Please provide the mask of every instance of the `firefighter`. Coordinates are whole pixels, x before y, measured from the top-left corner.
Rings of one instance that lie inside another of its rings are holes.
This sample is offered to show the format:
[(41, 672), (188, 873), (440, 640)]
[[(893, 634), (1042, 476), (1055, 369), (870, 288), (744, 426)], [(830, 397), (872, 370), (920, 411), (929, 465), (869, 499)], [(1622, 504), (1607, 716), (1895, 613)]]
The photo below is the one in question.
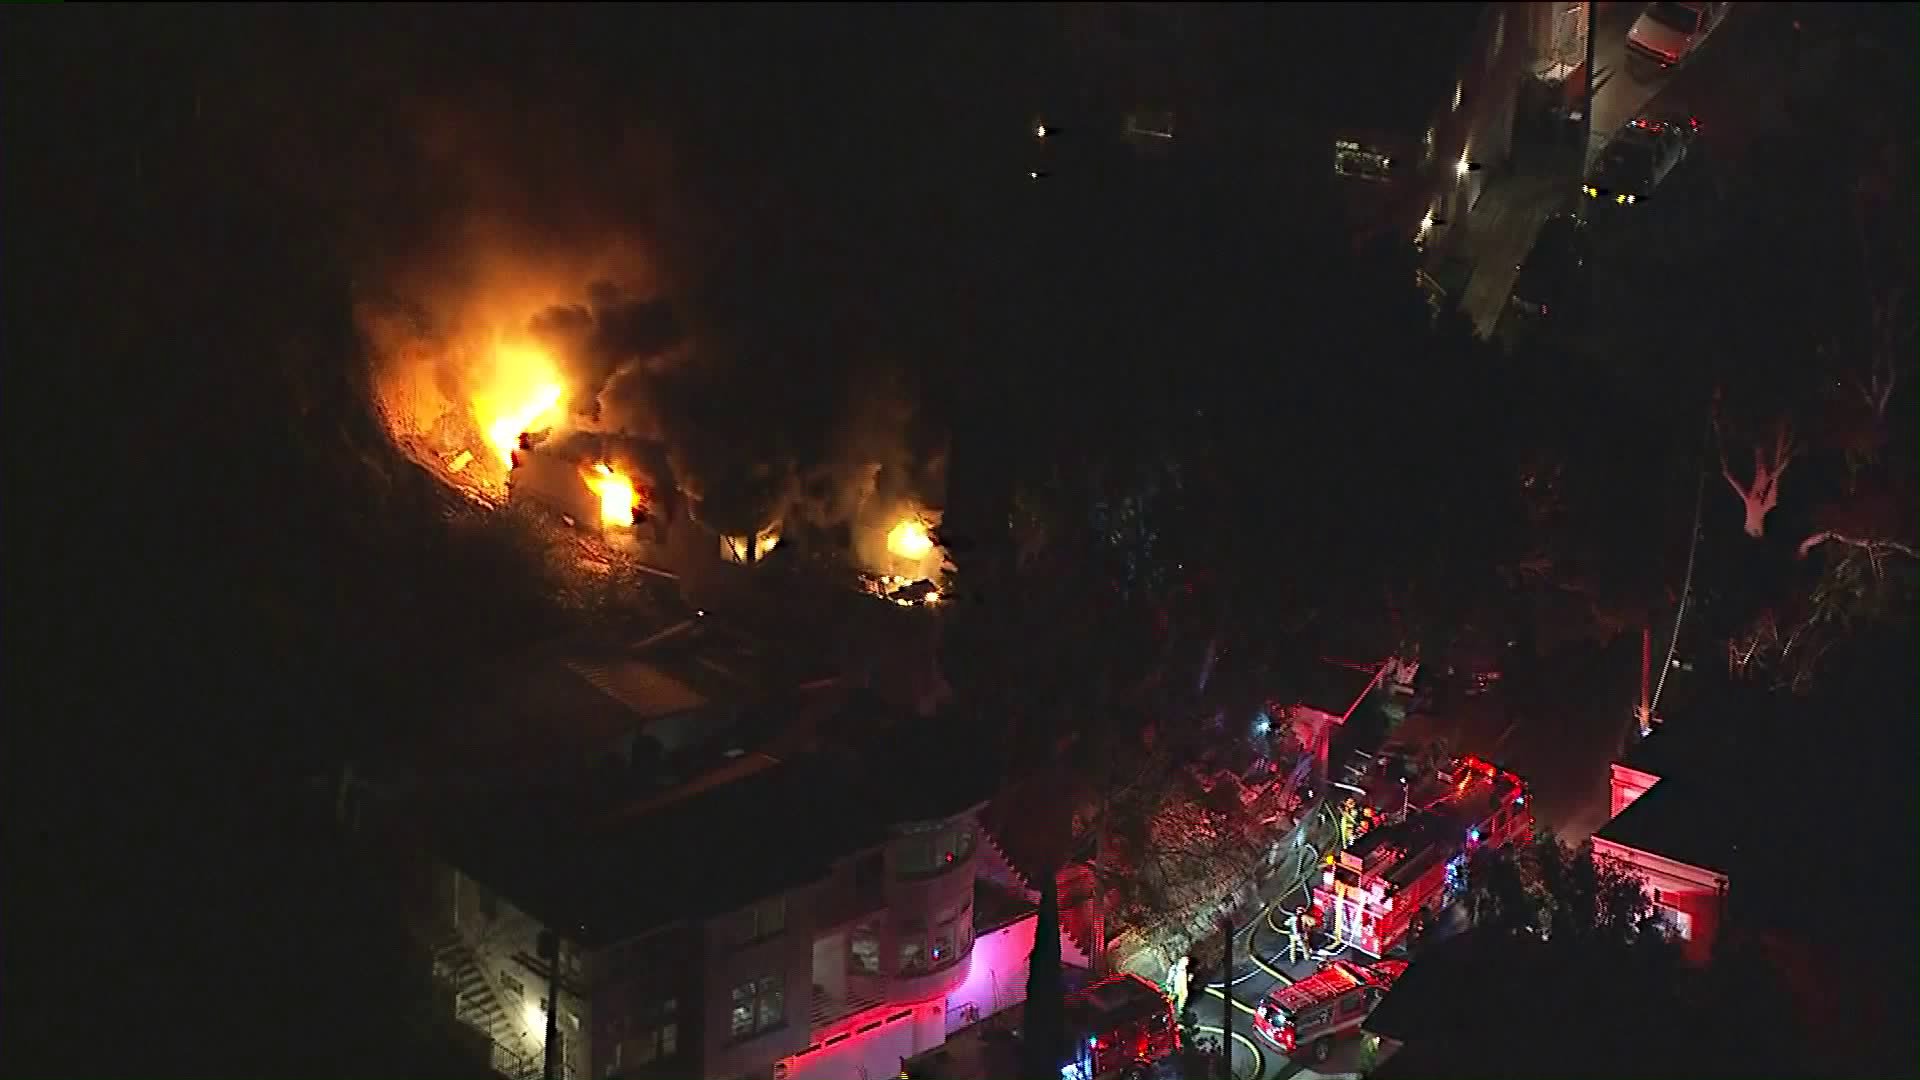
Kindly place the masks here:
[(1343, 849), (1351, 845), (1356, 835), (1357, 817), (1357, 811), (1354, 801), (1350, 798), (1343, 802), (1340, 809), (1338, 822), (1339, 830), (1339, 846)]
[(1298, 906), (1289, 914), (1287, 924), (1287, 955), (1289, 963), (1297, 963), (1308, 958), (1309, 952), (1307, 944), (1308, 925), (1309, 919), (1304, 906)]

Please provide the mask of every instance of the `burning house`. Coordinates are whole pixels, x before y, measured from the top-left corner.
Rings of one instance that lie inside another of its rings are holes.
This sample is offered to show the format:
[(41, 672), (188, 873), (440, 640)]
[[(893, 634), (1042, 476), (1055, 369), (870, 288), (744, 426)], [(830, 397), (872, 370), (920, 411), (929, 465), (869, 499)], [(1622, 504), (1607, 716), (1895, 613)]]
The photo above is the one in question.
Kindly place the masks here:
[(861, 566), (860, 579), (863, 591), (903, 607), (921, 607), (939, 603), (942, 597), (940, 583), (949, 567), (945, 551), (935, 540), (941, 516), (939, 509), (906, 507), (892, 513), (864, 515), (854, 545), (854, 556)]
[(512, 454), (508, 485), (510, 502), (536, 505), (583, 529), (629, 530), (648, 521), (653, 509), (654, 486), (631, 461), (613, 462), (629, 455), (617, 455), (606, 438), (577, 434), (557, 437), (547, 433), (522, 433)]

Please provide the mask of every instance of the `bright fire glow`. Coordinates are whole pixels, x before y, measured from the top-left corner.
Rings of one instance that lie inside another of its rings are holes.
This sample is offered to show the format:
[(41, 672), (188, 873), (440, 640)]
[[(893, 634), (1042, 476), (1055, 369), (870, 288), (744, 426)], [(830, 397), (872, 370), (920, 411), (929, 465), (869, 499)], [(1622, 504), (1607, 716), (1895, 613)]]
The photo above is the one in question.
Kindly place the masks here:
[(629, 527), (634, 523), (635, 490), (631, 479), (616, 471), (606, 462), (596, 464), (584, 477), (588, 487), (599, 499), (602, 524)]
[(558, 370), (545, 352), (535, 347), (503, 344), (496, 347), (493, 377), (486, 389), (475, 395), (474, 411), (490, 445), (504, 465), (511, 467), (512, 454), (522, 433), (548, 427), (560, 420), (565, 390)]
[(932, 550), (933, 542), (925, 526), (916, 520), (908, 519), (897, 524), (889, 533), (887, 539), (888, 550), (897, 556), (914, 560), (922, 559)]

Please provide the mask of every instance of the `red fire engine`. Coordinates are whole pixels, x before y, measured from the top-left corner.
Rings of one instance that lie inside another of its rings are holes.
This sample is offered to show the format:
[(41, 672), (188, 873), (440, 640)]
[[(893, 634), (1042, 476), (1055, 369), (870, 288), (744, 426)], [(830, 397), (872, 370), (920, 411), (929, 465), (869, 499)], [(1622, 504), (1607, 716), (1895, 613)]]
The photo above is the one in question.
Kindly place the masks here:
[(1139, 1064), (1155, 1062), (1177, 1051), (1181, 1041), (1172, 1003), (1155, 985), (1136, 975), (1121, 974), (1102, 979), (1069, 996), (1066, 1003), (1068, 1027), (1081, 1051), (1061, 1072), (1065, 1080), (1093, 1080)]
[(1462, 883), (1465, 859), (1478, 847), (1503, 847), (1530, 834), (1532, 825), (1524, 783), (1516, 775), (1470, 756), (1459, 760), (1438, 778), (1446, 786), (1440, 795), (1406, 814), (1402, 821), (1369, 830), (1331, 860), (1312, 892), (1320, 928), (1331, 935), (1336, 946), (1346, 945), (1377, 959), (1395, 948), (1418, 917), (1432, 918)]
[(1301, 1046), (1306, 1046), (1314, 1063), (1324, 1062), (1330, 1054), (1335, 1037), (1358, 1032), (1360, 1025), (1406, 967), (1405, 961), (1385, 960), (1368, 967), (1337, 959), (1310, 977), (1272, 990), (1255, 1013), (1252, 1028), (1289, 1057)]

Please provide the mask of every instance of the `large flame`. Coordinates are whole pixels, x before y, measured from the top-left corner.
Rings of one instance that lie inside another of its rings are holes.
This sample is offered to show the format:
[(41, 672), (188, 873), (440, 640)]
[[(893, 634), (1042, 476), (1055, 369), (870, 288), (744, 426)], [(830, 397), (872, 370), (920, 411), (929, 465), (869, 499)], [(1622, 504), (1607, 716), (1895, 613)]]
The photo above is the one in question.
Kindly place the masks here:
[(489, 443), (504, 466), (511, 467), (512, 455), (523, 432), (549, 427), (561, 419), (565, 389), (557, 368), (545, 352), (533, 346), (502, 344), (496, 347), (493, 376), (486, 388), (475, 395), (474, 410)]
[(601, 520), (604, 525), (629, 527), (634, 524), (635, 490), (631, 479), (613, 469), (609, 464), (602, 462), (596, 464), (584, 477), (588, 487), (599, 499)]
[(888, 550), (893, 554), (906, 559), (917, 560), (924, 558), (932, 549), (933, 541), (925, 526), (917, 519), (906, 519), (895, 525), (889, 533), (886, 541)]

